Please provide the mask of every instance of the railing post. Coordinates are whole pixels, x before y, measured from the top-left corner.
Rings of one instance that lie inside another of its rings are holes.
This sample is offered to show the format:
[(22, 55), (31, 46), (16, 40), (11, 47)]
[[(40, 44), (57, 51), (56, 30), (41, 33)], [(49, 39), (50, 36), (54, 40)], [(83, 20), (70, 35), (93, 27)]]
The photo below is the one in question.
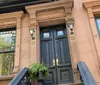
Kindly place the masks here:
[(96, 81), (95, 80), (89, 70), (87, 66), (84, 62), (80, 61), (79, 61), (77, 65), (78, 69), (80, 73), (80, 77), (81, 75), (80, 80), (82, 81), (83, 85), (97, 85)]

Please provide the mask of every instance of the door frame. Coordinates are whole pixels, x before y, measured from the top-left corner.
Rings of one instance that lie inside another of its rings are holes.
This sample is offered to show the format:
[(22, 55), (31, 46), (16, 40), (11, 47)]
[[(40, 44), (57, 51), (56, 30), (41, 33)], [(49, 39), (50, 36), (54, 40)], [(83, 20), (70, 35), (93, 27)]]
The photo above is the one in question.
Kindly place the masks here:
[[(56, 22), (52, 20), (50, 23), (49, 22), (48, 20), (48, 22), (49, 24), (43, 25), (41, 26), (42, 23), (47, 23), (45, 22), (39, 22), (38, 25), (39, 26), (37, 30), (39, 34), (37, 35), (40, 36), (40, 27), (50, 26), (54, 25), (63, 24), (65, 24), (66, 26), (67, 35), (68, 39), (68, 43), (70, 52), (71, 66), (72, 64), (73, 77), (75, 83), (75, 81), (77, 76), (73, 74), (76, 73), (74, 72), (78, 73), (77, 70), (77, 68), (75, 68), (75, 63), (73, 54), (74, 55), (76, 55), (76, 53), (72, 54), (72, 51), (73, 47), (75, 48), (77, 46), (74, 46), (76, 45), (72, 46), (73, 44), (72, 45), (73, 42), (71, 40), (69, 27), (67, 26), (67, 21), (66, 23), (65, 19), (55, 19), (57, 20), (57, 24), (54, 23)], [(37, 63), (40, 63), (41, 59), (40, 61), (40, 51), (38, 53), (39, 55), (37, 61)], [(40, 37), (38, 37), (39, 41), (38, 47), (39, 46), (37, 49), (40, 50), (40, 41)], [(76, 64), (78, 62), (77, 60)], [(52, 21), (52, 25), (51, 24)], [(58, 85), (60, 85), (59, 83)], [(62, 22), (63, 22), (64, 23), (62, 23)]]
[[(54, 48), (53, 48), (54, 50), (52, 51), (56, 50), (55, 51), (57, 50), (56, 47), (54, 46), (57, 46), (55, 45), (56, 41), (59, 42), (59, 40), (64, 40), (63, 43), (68, 43), (66, 44), (68, 47), (69, 48), (66, 47), (65, 50), (62, 50), (66, 52), (68, 51), (68, 56), (66, 53), (66, 57), (70, 60), (70, 64), (69, 62), (65, 62), (67, 63), (63, 65), (63, 64), (64, 63), (60, 64), (60, 66), (56, 64), (55, 65), (53, 71), (54, 69), (57, 73), (56, 74), (58, 74), (58, 75), (56, 75), (56, 80), (55, 80), (57, 84), (57, 82), (60, 83), (69, 83), (67, 82), (73, 83), (73, 76), (71, 59), (68, 58), (70, 58), (69, 53), (70, 55), (70, 51), (68, 41), (68, 36), (66, 35), (67, 33), (67, 31), (65, 27), (66, 27), (66, 24), (62, 24), (60, 25), (59, 23), (58, 25), (48, 26), (40, 28), (40, 45), (46, 42), (46, 43), (51, 41)], [(66, 81), (61, 82), (63, 81), (60, 81), (60, 77), (61, 77), (60, 74), (60, 72), (64, 70), (64, 69), (68, 69), (66, 71), (68, 70), (70, 74), (71, 77), (69, 79), (71, 80), (64, 82)], [(56, 35), (58, 29), (61, 30), (63, 30), (64, 33), (63, 38), (61, 35), (58, 39), (57, 33)], [(43, 32), (44, 34), (46, 32), (50, 33), (50, 37), (45, 39), (43, 36)], [(53, 56), (54, 59), (58, 58), (57, 57), (54, 51), (54, 54), (52, 52), (53, 55), (51, 57)], [(44, 57), (40, 54), (41, 55), (40, 58), (40, 63), (41, 61), (41, 56)], [(43, 51), (43, 49), (41, 50), (40, 48), (40, 51)], [(58, 79), (57, 77), (59, 75)], [(60, 29), (58, 28), (61, 27)], [(48, 68), (51, 70), (49, 67)], [(51, 45), (50, 43), (49, 45)], [(66, 42), (65, 41), (66, 39)]]
[[(40, 34), (39, 27), (46, 26), (61, 24), (66, 24), (66, 28), (67, 32), (68, 40), (70, 52), (71, 61), (72, 65), (72, 69), (73, 73), (74, 81), (78, 81), (77, 78), (78, 73), (77, 68), (77, 63), (79, 60), (79, 52), (77, 47), (77, 43), (76, 40), (72, 40), (71, 38), (72, 38), (71, 36), (70, 29), (67, 24), (67, 19), (70, 18), (68, 19), (72, 18), (71, 14), (72, 12), (73, 4), (74, 0), (65, 0), (61, 1), (54, 2), (38, 5), (27, 6), (25, 7), (30, 16), (29, 19), (30, 17), (30, 21), (29, 26), (30, 28), (34, 28), (35, 30), (35, 40), (31, 40), (30, 47), (30, 66), (32, 62), (33, 64), (33, 59), (35, 63), (39, 63), (40, 61), (40, 51), (39, 53), (40, 47)], [(75, 37), (75, 32), (74, 34), (74, 39)]]

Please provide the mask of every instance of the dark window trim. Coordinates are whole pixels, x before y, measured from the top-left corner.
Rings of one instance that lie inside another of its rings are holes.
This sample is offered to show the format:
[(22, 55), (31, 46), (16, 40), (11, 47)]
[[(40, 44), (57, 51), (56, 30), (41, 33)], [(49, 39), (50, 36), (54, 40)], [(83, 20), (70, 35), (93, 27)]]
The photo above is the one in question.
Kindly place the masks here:
[(0, 54), (7, 53), (15, 52), (15, 50), (10, 50), (12, 51), (4, 51), (0, 52)]
[(12, 27), (10, 28), (0, 28), (0, 32), (7, 31), (11, 31), (16, 30), (16, 27)]

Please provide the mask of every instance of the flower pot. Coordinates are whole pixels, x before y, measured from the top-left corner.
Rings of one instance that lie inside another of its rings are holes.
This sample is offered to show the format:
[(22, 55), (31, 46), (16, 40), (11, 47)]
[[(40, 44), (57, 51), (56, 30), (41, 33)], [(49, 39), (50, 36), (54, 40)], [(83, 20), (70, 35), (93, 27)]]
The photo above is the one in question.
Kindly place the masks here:
[(43, 72), (39, 72), (39, 75), (37, 81), (39, 82), (43, 82), (45, 78), (43, 74)]
[(36, 80), (32, 80), (31, 83), (31, 85), (38, 85), (38, 82)]

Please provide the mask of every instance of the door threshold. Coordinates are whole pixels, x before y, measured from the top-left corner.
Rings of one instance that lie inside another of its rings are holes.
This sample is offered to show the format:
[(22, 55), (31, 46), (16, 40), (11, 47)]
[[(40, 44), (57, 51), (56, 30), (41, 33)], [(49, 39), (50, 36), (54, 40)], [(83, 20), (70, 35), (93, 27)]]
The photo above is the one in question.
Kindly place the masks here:
[(76, 82), (78, 83), (72, 83), (60, 84), (56, 84), (59, 85), (82, 85), (82, 83), (80, 82)]

